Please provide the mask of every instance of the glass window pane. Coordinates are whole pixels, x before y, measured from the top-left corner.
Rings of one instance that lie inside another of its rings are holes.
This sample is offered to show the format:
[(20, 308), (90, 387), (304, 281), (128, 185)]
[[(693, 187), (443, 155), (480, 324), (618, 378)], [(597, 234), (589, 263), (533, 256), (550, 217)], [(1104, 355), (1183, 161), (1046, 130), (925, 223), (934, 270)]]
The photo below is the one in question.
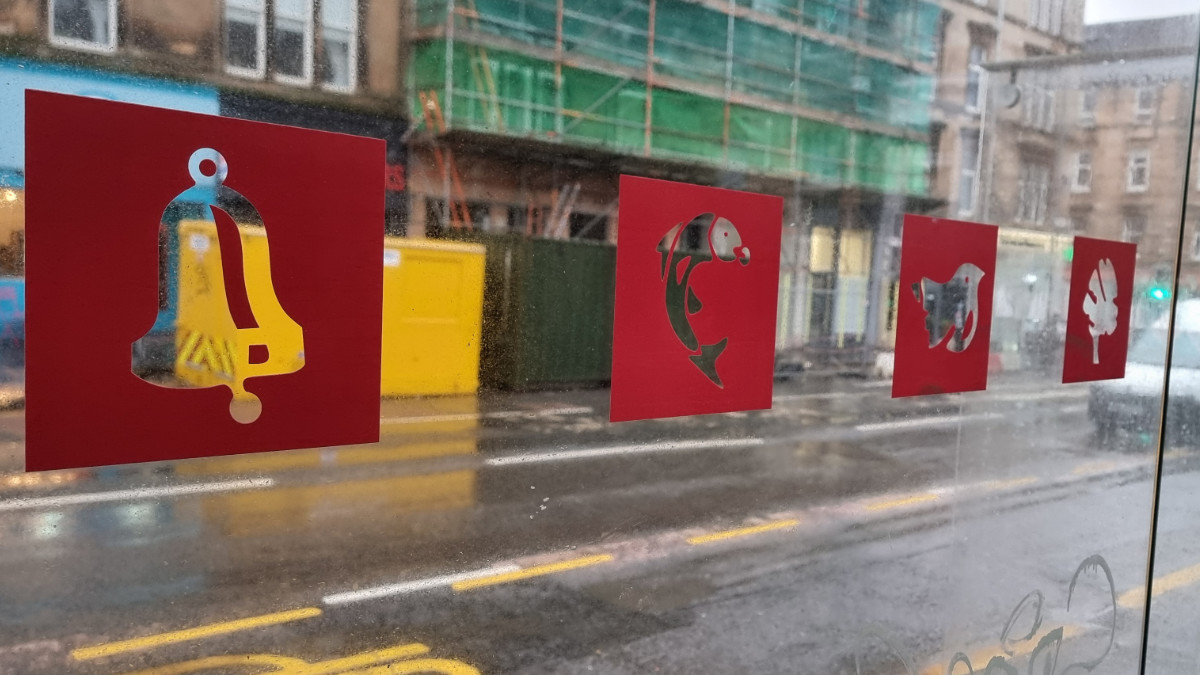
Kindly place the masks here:
[(240, 68), (253, 69), (258, 69), (260, 65), (259, 29), (257, 24), (230, 19), (226, 24), (226, 61), (229, 65)]
[(311, 0), (275, 0), (274, 5), (275, 12), (277, 19), (290, 19), (296, 21), (304, 22), (308, 21), (311, 10)]
[(321, 4), (321, 12), (322, 24), (327, 28), (353, 32), (356, 23), (355, 14), (355, 4), (353, 0), (324, 0)]
[(110, 44), (110, 5), (116, 0), (54, 0), (51, 4), (53, 33), (57, 37), (105, 46)]
[(348, 87), (351, 83), (351, 35), (327, 30), (324, 33), (324, 58), (323, 71), (326, 83), (340, 87)]
[(322, 68), (323, 80), (327, 86), (339, 89), (353, 88), (355, 81), (357, 46), (356, 28), (357, 20), (354, 4), (351, 0), (335, 0), (321, 4), (323, 35)]
[(280, 74), (299, 78), (305, 76), (305, 60), (306, 50), (304, 29), (295, 25), (282, 22), (277, 19), (274, 37), (273, 52), (275, 71)]
[[(271, 0), (28, 0), (0, 3), (0, 549), (0, 671), (20, 673), (350, 672), (545, 673), (1181, 673), (1195, 671), (1200, 525), (1194, 452), (1200, 445), (1200, 220), (1188, 200), (1200, 18), (1195, 6), (1069, 0)], [(85, 117), (54, 147), (24, 130), (73, 117), (26, 115), (30, 89), (200, 114), (211, 128), (235, 118), (245, 135), (207, 134), (204, 171), (149, 136), (191, 139), (183, 125), (124, 129)], [(25, 472), (43, 421), (84, 439), (55, 449), (99, 457), (117, 430), (165, 450), (200, 447), (195, 459)], [(280, 422), (282, 447), (305, 425), (361, 417), (378, 442), (233, 455), (214, 433), (230, 428), (240, 442)], [(657, 406), (756, 394), (756, 409), (685, 409), (676, 417), (619, 422), (625, 344), (647, 360), (635, 393)], [(367, 397), (350, 405), (351, 379), (329, 359), (374, 362), (374, 342), (342, 339), (342, 312), (365, 312), (379, 320), (379, 370), (366, 373)], [(969, 392), (937, 384), (901, 397), (914, 365), (928, 379), (970, 371), (983, 378)], [(346, 134), (380, 140), (371, 167), (340, 151), (307, 155)], [(285, 148), (247, 120), (327, 132)], [(1109, 379), (1063, 382), (1079, 358), (1124, 366)], [(381, 305), (340, 285), (363, 269), (380, 272)], [(243, 392), (261, 398), (261, 419), (242, 423), (229, 412)], [(163, 404), (119, 414), (123, 383)], [(214, 207), (228, 215), (241, 248), (222, 251)], [(368, 259), (336, 252), (355, 235), (380, 245)], [(628, 178), (662, 180), (632, 209)], [(988, 245), (964, 251), (954, 243), (962, 232), (983, 231)], [(748, 192), (780, 211), (739, 211)], [(255, 371), (284, 353), (293, 372)], [(927, 216), (946, 236), (917, 240)], [(336, 186), (361, 169), (354, 199)], [(305, 389), (314, 372), (340, 386)], [(240, 281), (256, 325), (245, 329)], [(47, 221), (46, 214), (69, 206), (78, 217)], [(277, 329), (280, 309), (303, 333)], [(98, 363), (117, 383), (85, 376)], [(185, 424), (164, 423), (179, 400)], [(74, 402), (47, 408), (47, 391)], [(1152, 627), (1143, 664), (1142, 620)], [(67, 307), (46, 308), (66, 288)], [(51, 334), (71, 348), (46, 350)]]

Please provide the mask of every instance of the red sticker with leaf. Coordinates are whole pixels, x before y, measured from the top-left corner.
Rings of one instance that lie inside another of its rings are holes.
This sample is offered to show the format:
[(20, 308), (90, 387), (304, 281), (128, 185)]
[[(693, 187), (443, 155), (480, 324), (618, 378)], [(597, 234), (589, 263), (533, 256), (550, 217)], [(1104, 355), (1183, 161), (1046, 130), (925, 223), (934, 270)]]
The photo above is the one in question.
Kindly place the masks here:
[(986, 388), (989, 362), (992, 297), (995, 276), (998, 230), (995, 226), (906, 214), (904, 218), (894, 374), (892, 396), (901, 397), (982, 390)]
[(1076, 237), (1074, 243), (1063, 367), (1063, 383), (1071, 383), (1124, 378), (1129, 339), (1129, 325), (1133, 294), (1133, 283), (1136, 264), (1136, 245), (1123, 242)]

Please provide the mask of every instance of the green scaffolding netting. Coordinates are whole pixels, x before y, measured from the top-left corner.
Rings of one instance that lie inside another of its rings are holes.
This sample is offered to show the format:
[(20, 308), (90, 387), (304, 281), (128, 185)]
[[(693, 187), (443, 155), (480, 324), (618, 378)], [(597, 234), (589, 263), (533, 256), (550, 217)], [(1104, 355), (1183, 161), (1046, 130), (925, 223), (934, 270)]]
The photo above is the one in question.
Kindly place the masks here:
[[(751, 15), (787, 26), (797, 26), (857, 42), (916, 62), (931, 63), (936, 55), (936, 36), (941, 9), (934, 2), (919, 0), (734, 0), (735, 5), (750, 11)], [(625, 48), (638, 60), (645, 54), (649, 20), (649, 3), (644, 0), (563, 0), (563, 41), (578, 44), (581, 51), (603, 51), (603, 58), (620, 61), (615, 54)], [(557, 0), (454, 0), (460, 25), (536, 44), (553, 44), (556, 36)], [(656, 31), (666, 40), (695, 43), (724, 52), (727, 14), (686, 0), (657, 0), (656, 5)], [(444, 23), (451, 3), (446, 0), (416, 0), (416, 23), (420, 28)]]
[[(737, 17), (704, 5), (680, 0), (659, 0), (655, 4), (653, 51), (656, 77), (685, 79), (690, 85), (723, 94), (727, 85), (738, 93), (831, 112), (846, 113), (873, 122), (915, 129), (926, 129), (932, 93), (932, 76), (884, 59), (858, 53), (831, 39), (840, 36), (924, 62), (930, 60), (939, 9), (918, 0), (882, 0), (870, 3), (835, 0), (806, 0), (802, 3), (782, 0), (739, 0), (742, 4), (779, 26)], [(648, 3), (643, 0), (563, 0), (562, 53), (567, 57), (584, 56), (626, 67), (644, 69), (650, 40)], [(456, 28), (485, 33), (533, 46), (555, 48), (558, 5), (552, 0), (456, 0)], [(431, 21), (441, 10), (444, 22), (447, 0), (419, 0), (418, 21)], [(826, 37), (796, 34), (799, 24), (824, 32)]]
[[(554, 63), (526, 55), (457, 42), (431, 41), (416, 48), (411, 70), (414, 90), (438, 92), (448, 127), (459, 128), (603, 147), (618, 152), (641, 154), (646, 150), (646, 86), (639, 80), (564, 65), (560, 92), (557, 87)], [(831, 123), (740, 104), (725, 105), (723, 99), (656, 86), (650, 108), (649, 155), (683, 159), (786, 176), (801, 176), (830, 185), (855, 185), (908, 194), (925, 193), (927, 144), (894, 136), (848, 129)], [(445, 101), (448, 55), (450, 59), (451, 97)], [(912, 79), (900, 77), (890, 87), (913, 87)], [(845, 99), (851, 107), (857, 104), (853, 92)], [(420, 117), (419, 101), (414, 101), (414, 116)]]

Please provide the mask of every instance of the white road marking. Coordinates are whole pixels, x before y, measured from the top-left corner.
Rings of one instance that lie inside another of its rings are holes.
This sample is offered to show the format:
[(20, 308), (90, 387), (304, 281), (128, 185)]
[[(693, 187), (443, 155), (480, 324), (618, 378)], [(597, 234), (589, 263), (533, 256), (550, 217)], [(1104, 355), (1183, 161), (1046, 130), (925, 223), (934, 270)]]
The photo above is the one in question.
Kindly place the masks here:
[(824, 392), (822, 393), (790, 394), (781, 395), (773, 397), (773, 401), (777, 402), (781, 402), (805, 400), (824, 399), (858, 398), (864, 395), (857, 392)]
[(518, 571), (521, 567), (511, 562), (484, 569), (461, 573), (449, 574), (353, 591), (332, 594), (321, 598), (324, 605), (337, 605), (417, 592), (444, 586), (448, 587), (455, 583)]
[(594, 412), (594, 408), (583, 406), (569, 406), (526, 411), (522, 410), (501, 411), (486, 413), (467, 413), (381, 418), (380, 423), (386, 425), (436, 423), (469, 421), (475, 421), (481, 419), (493, 419), (534, 418), (552, 416), (574, 415), (589, 414)]
[(12, 498), (0, 500), (0, 511), (10, 511), (58, 507), (118, 501), (125, 501), (187, 496), (193, 495), (267, 488), (275, 485), (275, 480), (270, 478), (249, 479), (143, 488), (31, 498)]
[[(1087, 396), (1087, 391), (1079, 389), (1051, 390), (1037, 389), (1039, 390), (1018, 391), (974, 392), (966, 394), (978, 399), (993, 402), (1034, 401), (1081, 398)], [(872, 394), (860, 390), (867, 390), (891, 386), (891, 381), (871, 381), (852, 385), (861, 391), (818, 392), (795, 394), (783, 394), (772, 397), (774, 402), (781, 402), (828, 399), (864, 398)]]
[(485, 466), (499, 467), (524, 464), (650, 453), (658, 452), (689, 451), (725, 448), (744, 448), (764, 445), (765, 441), (759, 438), (725, 439), (663, 442), (597, 447), (571, 450), (516, 454), (490, 458), (484, 461)]
[(531, 411), (524, 411), (518, 410), (493, 412), (483, 415), (489, 419), (502, 419), (524, 417), (534, 417), (555, 416), (589, 414), (595, 411), (592, 407), (582, 406), (564, 406), (566, 407), (549, 408)]
[(1069, 389), (1061, 390), (1018, 392), (1001, 392), (984, 396), (983, 398), (990, 402), (1031, 401), (1082, 398), (1088, 395), (1087, 390)]
[(955, 415), (917, 418), (857, 425), (854, 430), (863, 433), (869, 433), (946, 426), (952, 426), (960, 423), (981, 421), (1001, 418), (1005, 416), (998, 413), (981, 413), (983, 414)]
[[(953, 485), (935, 485), (918, 492), (865, 495), (830, 504), (823, 504), (807, 509), (776, 512), (765, 517), (771, 522), (790, 520), (806, 522), (814, 518), (851, 518), (878, 517), (881, 512), (902, 509), (923, 509), (945, 504), (951, 499), (970, 500), (982, 494), (1023, 490), (1037, 484), (1055, 485), (1063, 481), (1044, 482), (1034, 475), (1014, 478), (983, 481)], [(358, 590), (331, 594), (321, 599), (324, 605), (337, 605), (417, 592), (442, 587), (450, 587), (460, 582), (531, 569), (514, 562), (496, 564), (490, 568), (430, 577)], [(592, 550), (609, 551), (608, 555), (625, 563), (668, 556), (684, 547), (697, 532), (696, 528), (683, 528), (631, 539), (619, 540)], [(1139, 463), (1128, 462), (1105, 473), (1116, 475)], [(1064, 476), (1066, 481), (1072, 483), (1094, 478), (1095, 474), (1084, 476)]]

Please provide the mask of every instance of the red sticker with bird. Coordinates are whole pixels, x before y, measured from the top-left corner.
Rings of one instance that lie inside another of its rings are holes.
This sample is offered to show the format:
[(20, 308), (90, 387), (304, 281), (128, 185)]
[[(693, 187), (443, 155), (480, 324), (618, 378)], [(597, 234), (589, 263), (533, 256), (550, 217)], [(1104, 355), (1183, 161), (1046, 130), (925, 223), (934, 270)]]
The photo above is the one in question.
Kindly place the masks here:
[(1137, 245), (1124, 242), (1077, 237), (1074, 241), (1066, 332), (1063, 359), (1063, 383), (1072, 383), (1124, 378), (1128, 347)]
[(771, 408), (775, 330), (783, 201), (779, 197), (623, 175), (620, 180), (619, 221), (610, 421), (622, 421)]
[(26, 96), (27, 252), (26, 470), (58, 469), (378, 441), (379, 418), (384, 180), (384, 141), (31, 90)]
[(895, 359), (892, 396), (901, 397), (985, 390), (987, 385), (993, 291), (999, 229), (995, 226), (906, 214), (903, 226)]

